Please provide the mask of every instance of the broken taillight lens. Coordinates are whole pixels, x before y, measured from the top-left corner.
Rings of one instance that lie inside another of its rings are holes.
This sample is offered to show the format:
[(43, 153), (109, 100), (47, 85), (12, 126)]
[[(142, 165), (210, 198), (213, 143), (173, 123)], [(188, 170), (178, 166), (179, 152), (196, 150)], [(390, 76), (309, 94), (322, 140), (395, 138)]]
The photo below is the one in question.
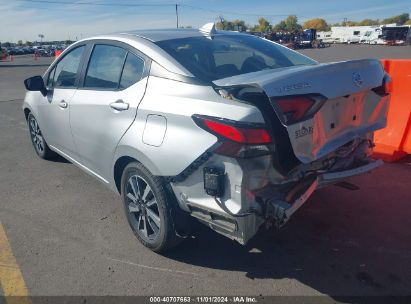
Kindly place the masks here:
[(314, 105), (316, 101), (310, 97), (302, 96), (295, 96), (291, 97), (288, 97), (276, 99), (275, 101), (281, 110), (284, 115), (285, 123), (288, 124), (292, 124), (299, 121), (303, 120), (310, 111)]
[(197, 125), (218, 137), (220, 143), (215, 147), (214, 152), (223, 155), (242, 158), (254, 157), (269, 154), (273, 152), (274, 147), (272, 139), (269, 133), (265, 127), (260, 125), (241, 123), (219, 118), (206, 116), (194, 115), (193, 118)]

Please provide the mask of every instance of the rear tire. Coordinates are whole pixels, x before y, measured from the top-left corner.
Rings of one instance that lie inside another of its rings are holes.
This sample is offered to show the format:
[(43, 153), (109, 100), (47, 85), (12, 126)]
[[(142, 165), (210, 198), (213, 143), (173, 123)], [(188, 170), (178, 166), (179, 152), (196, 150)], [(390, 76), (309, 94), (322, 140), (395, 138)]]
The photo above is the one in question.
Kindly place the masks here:
[(27, 118), (28, 128), (29, 126), (30, 137), (34, 148), (36, 152), (39, 157), (47, 160), (50, 159), (54, 158), (58, 155), (55, 152), (50, 149), (45, 140), (41, 131), (40, 127), (33, 114), (29, 113), (28, 117)]
[(174, 221), (175, 220), (173, 208), (179, 208), (176, 203), (174, 197), (170, 194), (166, 183), (163, 178), (154, 176), (140, 163), (136, 162), (132, 162), (125, 167), (121, 181), (121, 193), (125, 209), (126, 216), (130, 226), (136, 236), (143, 245), (155, 252), (159, 252), (164, 251), (177, 245), (182, 239), (176, 235)]

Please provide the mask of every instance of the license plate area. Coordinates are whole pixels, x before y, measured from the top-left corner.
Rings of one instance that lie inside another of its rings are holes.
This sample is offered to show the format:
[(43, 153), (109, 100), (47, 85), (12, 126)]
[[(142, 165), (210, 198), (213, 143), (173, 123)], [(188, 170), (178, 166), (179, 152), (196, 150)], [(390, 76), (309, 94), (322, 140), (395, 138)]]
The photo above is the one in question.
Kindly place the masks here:
[(371, 91), (365, 91), (325, 101), (322, 106), (313, 117), (302, 122), (287, 126), (287, 129), (294, 152), (297, 158), (304, 163), (309, 163), (335, 150), (354, 139), (363, 137), (367, 133), (372, 132), (385, 126), (386, 122), (386, 115), (388, 107), (389, 97), (382, 97)]
[[(314, 118), (314, 122), (317, 129), (321, 129), (323, 133), (323, 138), (328, 139), (337, 136), (347, 130), (360, 126), (363, 122), (364, 101), (365, 101), (364, 94), (354, 94), (351, 95), (330, 100), (327, 100)], [(316, 140), (321, 140), (321, 138), (317, 136)]]

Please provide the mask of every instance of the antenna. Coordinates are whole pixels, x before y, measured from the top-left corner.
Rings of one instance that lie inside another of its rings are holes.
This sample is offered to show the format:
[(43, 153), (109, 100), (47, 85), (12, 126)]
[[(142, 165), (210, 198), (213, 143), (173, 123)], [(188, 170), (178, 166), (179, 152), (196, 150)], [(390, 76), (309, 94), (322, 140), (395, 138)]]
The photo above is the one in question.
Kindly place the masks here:
[(199, 29), (200, 31), (201, 32), (206, 35), (211, 36), (215, 35), (217, 32), (216, 33), (215, 23), (213, 22), (211, 22), (204, 25)]

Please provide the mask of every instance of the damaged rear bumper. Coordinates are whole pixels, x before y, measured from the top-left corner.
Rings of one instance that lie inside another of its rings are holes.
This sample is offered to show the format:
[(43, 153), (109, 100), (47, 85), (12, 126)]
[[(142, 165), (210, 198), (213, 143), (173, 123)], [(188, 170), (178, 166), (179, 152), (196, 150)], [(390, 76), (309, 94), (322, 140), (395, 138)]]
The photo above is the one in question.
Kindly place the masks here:
[(362, 166), (347, 170), (335, 172), (326, 173), (318, 175), (315, 179), (310, 182), (303, 192), (298, 195), (297, 198), (289, 202), (285, 200), (271, 197), (264, 197), (264, 193), (259, 197), (263, 200), (267, 207), (266, 218), (269, 222), (273, 223), (276, 227), (280, 227), (285, 224), (296, 211), (305, 203), (315, 190), (327, 185), (337, 183), (349, 177), (364, 173), (372, 170), (382, 165), (384, 161), (377, 160)]
[(352, 176), (361, 174), (372, 170), (377, 168), (384, 164), (385, 163), (381, 160), (375, 160), (366, 165), (347, 170), (335, 172), (325, 173), (321, 175), (318, 177), (319, 181), (319, 186), (324, 186), (331, 183), (335, 183), (340, 181), (341, 180)]

